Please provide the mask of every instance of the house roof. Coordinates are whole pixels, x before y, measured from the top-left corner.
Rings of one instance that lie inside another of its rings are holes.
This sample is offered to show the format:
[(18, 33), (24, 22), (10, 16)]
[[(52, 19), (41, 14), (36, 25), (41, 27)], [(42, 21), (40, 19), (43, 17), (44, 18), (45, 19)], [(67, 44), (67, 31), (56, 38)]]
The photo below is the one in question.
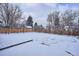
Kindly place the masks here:
[(33, 28), (30, 26), (26, 26), (26, 28)]

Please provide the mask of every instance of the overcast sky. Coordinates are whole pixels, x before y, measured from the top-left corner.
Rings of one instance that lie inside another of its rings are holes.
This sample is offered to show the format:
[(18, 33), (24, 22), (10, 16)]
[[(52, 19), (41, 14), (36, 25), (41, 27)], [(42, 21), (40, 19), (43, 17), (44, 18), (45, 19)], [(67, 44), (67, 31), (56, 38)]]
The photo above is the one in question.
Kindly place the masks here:
[(46, 22), (48, 14), (54, 10), (58, 10), (62, 11), (66, 9), (79, 9), (79, 4), (77, 3), (69, 3), (71, 4), (67, 3), (49, 3), (51, 4), (47, 3), (42, 4), (44, 3), (30, 3), (24, 4), (26, 3), (22, 4), (24, 3), (20, 4), (19, 4), (22, 10), (23, 11), (27, 21), (27, 18), (30, 14), (33, 18), (33, 21), (36, 22), (41, 25), (42, 23), (42, 25), (46, 25), (47, 24), (47, 20)]

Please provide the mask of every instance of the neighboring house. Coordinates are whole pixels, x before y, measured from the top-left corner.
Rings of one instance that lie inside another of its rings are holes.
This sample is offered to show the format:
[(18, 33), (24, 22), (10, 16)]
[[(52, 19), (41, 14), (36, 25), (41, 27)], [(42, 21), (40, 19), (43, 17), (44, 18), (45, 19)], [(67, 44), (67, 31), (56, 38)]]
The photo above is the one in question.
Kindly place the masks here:
[(64, 30), (67, 31), (69, 30), (69, 26), (64, 26)]
[(32, 32), (33, 30), (31, 26), (25, 26), (26, 30), (25, 28), (25, 31)]
[(32, 28), (31, 26), (25, 26), (25, 28), (29, 29), (33, 29)]

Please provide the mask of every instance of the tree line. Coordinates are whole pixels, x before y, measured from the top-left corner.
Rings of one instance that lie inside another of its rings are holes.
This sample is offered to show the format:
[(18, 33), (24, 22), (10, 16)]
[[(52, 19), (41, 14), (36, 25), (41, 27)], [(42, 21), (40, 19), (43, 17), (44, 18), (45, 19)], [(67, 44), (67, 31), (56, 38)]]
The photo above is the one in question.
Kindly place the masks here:
[[(38, 25), (38, 23), (36, 22), (34, 23), (32, 16), (28, 16), (27, 20), (25, 20), (24, 19), (25, 19), (23, 15), (23, 11), (21, 10), (20, 6), (16, 5), (17, 4), (7, 3), (0, 3), (0, 27), (11, 28), (16, 27), (14, 28), (18, 28), (19, 26), (19, 28), (24, 27), (22, 28), (27, 28), (27, 26), (29, 26), (35, 29), (36, 30), (41, 29), (39, 28), (43, 29), (44, 28), (43, 25)], [(64, 30), (62, 29), (69, 30), (79, 30), (79, 10), (76, 10), (69, 9), (62, 11), (58, 11), (56, 10), (50, 13), (49, 14), (47, 19), (48, 25), (47, 24), (46, 29), (50, 30), (48, 31), (50, 32), (54, 30), (59, 29)], [(24, 21), (20, 24), (19, 24), (16, 22), (21, 20), (22, 19), (23, 20), (24, 20)]]
[(19, 6), (7, 3), (0, 3), (0, 21), (1, 19), (3, 23), (4, 22), (5, 27), (10, 27), (15, 26), (15, 24), (17, 20), (22, 19), (22, 12)]
[[(43, 27), (43, 25), (38, 25), (36, 21), (34, 24), (33, 19), (31, 15), (29, 16), (28, 17), (26, 21), (23, 15), (23, 12), (20, 7), (21, 6), (19, 6), (15, 4), (9, 3), (0, 3), (0, 27), (3, 28), (3, 27), (6, 28), (27, 28), (29, 25), (32, 29), (33, 28), (36, 30), (40, 28), (42, 29)], [(21, 24), (17, 23), (17, 21), (22, 22), (20, 21), (22, 18), (23, 22)]]
[[(59, 29), (64, 30), (62, 29), (67, 30), (79, 30), (79, 10), (66, 9), (68, 10), (60, 11), (56, 11), (56, 10), (49, 14), (48, 17), (47, 21), (48, 23), (47, 27), (50, 33), (52, 30)], [(76, 22), (75, 23), (75, 21), (76, 21)]]

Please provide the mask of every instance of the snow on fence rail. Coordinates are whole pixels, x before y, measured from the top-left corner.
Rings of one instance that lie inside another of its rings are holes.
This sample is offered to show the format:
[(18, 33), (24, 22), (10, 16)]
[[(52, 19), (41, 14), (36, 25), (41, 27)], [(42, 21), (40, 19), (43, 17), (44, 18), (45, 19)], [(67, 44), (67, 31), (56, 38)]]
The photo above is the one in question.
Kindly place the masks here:
[(33, 41), (34, 40), (29, 40), (27, 41), (26, 41), (19, 43), (9, 46), (2, 48), (0, 48), (0, 51), (13, 47), (26, 43)]
[(76, 56), (74, 55), (70, 52), (68, 51), (64, 51), (67, 53), (71, 55), (72, 56)]

